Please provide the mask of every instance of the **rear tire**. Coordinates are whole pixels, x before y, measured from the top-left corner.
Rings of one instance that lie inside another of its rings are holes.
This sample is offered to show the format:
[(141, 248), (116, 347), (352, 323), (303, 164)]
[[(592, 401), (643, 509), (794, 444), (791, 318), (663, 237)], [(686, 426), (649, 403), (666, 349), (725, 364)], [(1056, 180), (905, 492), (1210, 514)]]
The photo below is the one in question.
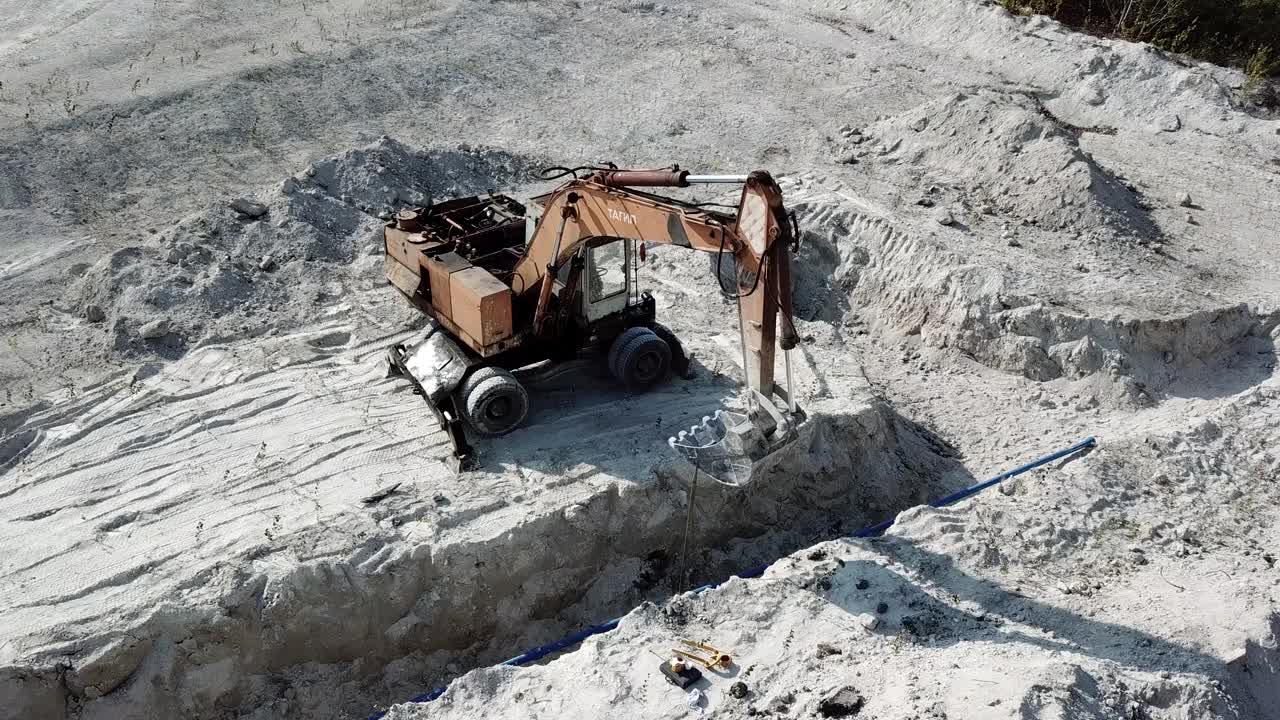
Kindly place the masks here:
[(625, 330), (616, 337), (611, 346), (607, 356), (607, 363), (610, 374), (616, 378), (621, 379), (618, 363), (621, 355), (627, 344), (636, 338), (652, 332), (649, 328), (642, 326), (634, 326)]
[(616, 375), (626, 388), (633, 392), (644, 392), (666, 377), (670, 370), (671, 362), (671, 350), (668, 344), (650, 330), (646, 329), (644, 333), (632, 338), (621, 350), (618, 357)]
[(496, 436), (511, 432), (526, 418), (529, 404), (527, 392), (514, 376), (504, 368), (486, 367), (473, 372), (463, 383), (459, 391), (460, 404), (469, 424), (481, 435)]

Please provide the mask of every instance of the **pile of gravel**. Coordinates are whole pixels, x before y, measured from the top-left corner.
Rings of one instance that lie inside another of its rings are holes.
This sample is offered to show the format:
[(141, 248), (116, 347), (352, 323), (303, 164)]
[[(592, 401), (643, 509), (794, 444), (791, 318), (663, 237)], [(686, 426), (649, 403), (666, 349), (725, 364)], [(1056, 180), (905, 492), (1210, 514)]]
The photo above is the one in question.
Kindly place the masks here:
[(1154, 238), (1158, 233), (1136, 193), (1100, 166), (1078, 145), (1077, 131), (1056, 121), (1032, 98), (1025, 95), (985, 91), (972, 94), (954, 94), (873, 124), (861, 132), (848, 132), (842, 152), (847, 156), (872, 155), (884, 163), (897, 164), (916, 176), (926, 188), (932, 185), (960, 189), (971, 210), (1014, 218), (1049, 230), (1084, 230), (1109, 229), (1138, 240)]
[(258, 336), (273, 329), (294, 327), (315, 319), (347, 293), (348, 282), (363, 285), (380, 279), (380, 246), (376, 241), (382, 219), (399, 208), (457, 195), (476, 194), (529, 181), (530, 162), (499, 150), (462, 147), (418, 151), (385, 137), (370, 145), (317, 161), (301, 173), (250, 197), (234, 198), (186, 217), (147, 241), (109, 254), (84, 274), (74, 289), (86, 318), (105, 327), (108, 349), (126, 355), (177, 356), (200, 341)]

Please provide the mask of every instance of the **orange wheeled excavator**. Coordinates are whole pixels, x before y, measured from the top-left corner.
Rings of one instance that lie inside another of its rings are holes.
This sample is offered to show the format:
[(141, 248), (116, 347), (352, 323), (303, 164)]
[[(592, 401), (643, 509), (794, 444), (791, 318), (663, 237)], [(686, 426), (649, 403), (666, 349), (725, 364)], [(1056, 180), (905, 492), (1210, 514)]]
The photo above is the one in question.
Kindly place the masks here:
[[(611, 375), (630, 392), (644, 391), (687, 363), (680, 341), (656, 319), (654, 297), (636, 287), (636, 260), (646, 244), (668, 244), (713, 254), (722, 291), (737, 300), (748, 395), (746, 412), (719, 411), (670, 439), (669, 446), (704, 472), (727, 485), (745, 484), (759, 465), (791, 442), (804, 418), (791, 390), (791, 351), (798, 343), (792, 319), (791, 258), (798, 238), (793, 216), (785, 210), (779, 187), (766, 171), (741, 175), (694, 175), (676, 166), (660, 170), (621, 170), (613, 167), (561, 168), (570, 181), (523, 204), (503, 194), (457, 198), (401, 212), (384, 227), (386, 278), (431, 320), (423, 338), (412, 344), (396, 344), (388, 352), (392, 375), (406, 376), (425, 399), (452, 442), (458, 470), (473, 467), (473, 453), (465, 428), (489, 437), (508, 433), (523, 422), (530, 403), (520, 375), (594, 354), (603, 358)], [(743, 187), (736, 212), (723, 212), (638, 189), (687, 186), (704, 183), (735, 183)], [(787, 387), (775, 383), (775, 346), (783, 348)]]

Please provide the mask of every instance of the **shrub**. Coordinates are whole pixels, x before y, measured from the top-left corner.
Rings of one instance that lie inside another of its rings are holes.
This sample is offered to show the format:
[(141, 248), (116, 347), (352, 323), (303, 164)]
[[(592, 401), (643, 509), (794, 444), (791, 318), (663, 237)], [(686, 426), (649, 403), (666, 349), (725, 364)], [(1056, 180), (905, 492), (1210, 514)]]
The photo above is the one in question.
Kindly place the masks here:
[(1070, 26), (1100, 35), (1118, 37), (1136, 42), (1146, 42), (1166, 50), (1182, 53), (1221, 64), (1243, 67), (1256, 84), (1280, 69), (1276, 59), (1280, 54), (1280, 0), (999, 0), (1011, 12), (1044, 14)]
[(1270, 47), (1258, 47), (1250, 56), (1245, 66), (1245, 71), (1250, 83), (1255, 86), (1275, 74), (1279, 63), (1275, 58), (1275, 54)]

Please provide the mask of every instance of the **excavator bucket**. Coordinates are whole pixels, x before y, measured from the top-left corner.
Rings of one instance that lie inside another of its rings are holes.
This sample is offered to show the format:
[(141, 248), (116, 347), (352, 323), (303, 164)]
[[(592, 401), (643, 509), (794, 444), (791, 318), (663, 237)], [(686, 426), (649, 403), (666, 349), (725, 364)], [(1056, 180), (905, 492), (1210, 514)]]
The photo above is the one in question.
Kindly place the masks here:
[[(778, 186), (767, 173), (756, 171), (745, 178), (737, 218), (730, 233), (736, 238), (735, 270), (727, 280), (717, 266), (717, 280), (723, 293), (738, 300), (738, 319), (744, 384), (748, 389), (746, 413), (723, 410), (669, 439), (669, 446), (700, 471), (724, 485), (740, 487), (749, 483), (778, 461), (785, 449), (794, 444), (805, 415), (797, 405), (792, 370), (792, 351), (799, 342), (793, 321), (790, 257), (799, 235), (793, 218), (786, 213)], [(785, 390), (775, 382), (775, 352), (780, 347), (783, 352), (786, 380)]]
[(720, 409), (712, 416), (704, 416), (700, 423), (669, 438), (668, 445), (699, 472), (726, 486), (743, 487), (775, 465), (798, 437), (798, 429), (805, 419), (803, 411), (797, 408), (794, 412), (782, 411), (757, 391), (751, 390), (752, 397), (751, 410), (746, 413)]

